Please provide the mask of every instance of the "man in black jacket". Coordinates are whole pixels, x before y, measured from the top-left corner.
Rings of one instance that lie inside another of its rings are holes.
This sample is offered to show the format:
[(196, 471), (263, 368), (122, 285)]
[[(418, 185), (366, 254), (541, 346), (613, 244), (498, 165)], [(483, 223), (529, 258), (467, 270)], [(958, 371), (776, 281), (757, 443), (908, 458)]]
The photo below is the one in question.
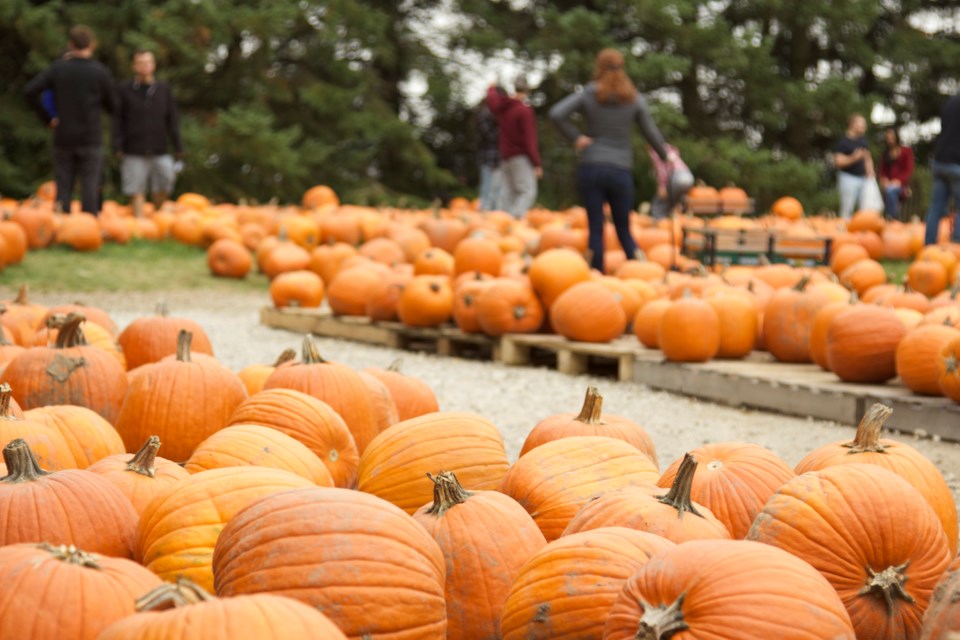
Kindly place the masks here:
[(134, 78), (118, 86), (119, 108), (114, 121), (113, 143), (115, 152), (121, 159), (122, 190), (131, 200), (134, 213), (139, 218), (142, 214), (145, 194), (149, 189), (158, 208), (173, 190), (176, 176), (175, 163), (169, 152), (168, 139), (172, 144), (178, 161), (182, 160), (183, 152), (177, 111), (169, 84), (155, 79), (156, 64), (153, 52), (138, 49), (133, 56)]
[[(62, 211), (69, 212), (73, 188), (77, 178), (81, 181), (81, 200), (83, 212), (99, 214), (99, 192), (103, 162), (102, 139), (102, 115), (104, 111), (112, 114), (115, 110), (115, 97), (109, 71), (92, 57), (96, 44), (93, 32), (87, 27), (79, 25), (70, 29), (68, 41), (70, 56), (55, 62), (28, 83), (24, 90), (28, 101), (44, 122), (54, 130), (53, 159), (58, 204)], [(44, 108), (41, 97), (46, 89), (52, 92), (55, 117)]]

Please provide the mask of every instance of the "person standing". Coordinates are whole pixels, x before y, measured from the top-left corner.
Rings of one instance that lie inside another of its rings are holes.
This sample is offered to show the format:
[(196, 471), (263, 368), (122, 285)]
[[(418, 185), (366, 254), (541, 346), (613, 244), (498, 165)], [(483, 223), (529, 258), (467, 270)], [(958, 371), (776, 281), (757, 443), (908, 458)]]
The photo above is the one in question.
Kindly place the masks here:
[[(604, 267), (604, 203), (608, 203), (620, 244), (629, 259), (635, 255), (637, 247), (630, 231), (629, 214), (634, 204), (632, 130), (635, 123), (661, 160), (671, 163), (680, 159), (675, 151), (670, 151), (650, 114), (645, 101), (625, 72), (623, 55), (615, 49), (604, 49), (597, 55), (592, 82), (582, 91), (571, 94), (552, 107), (549, 114), (551, 120), (574, 145), (579, 154), (578, 186), (588, 217), (589, 242), (591, 266), (603, 273)], [(585, 118), (585, 133), (581, 133), (570, 121), (570, 115), (579, 111)]]
[[(651, 215), (656, 220), (664, 219), (671, 215), (685, 193), (674, 193), (670, 188), (670, 177), (677, 172), (684, 172), (690, 176), (690, 171), (686, 164), (680, 159), (678, 150), (670, 144), (665, 145), (668, 155), (674, 154), (670, 157), (675, 157), (675, 161), (669, 161), (662, 159), (651, 145), (647, 143), (646, 148), (652, 164), (657, 184), (656, 194), (651, 204)], [(692, 175), (689, 180), (692, 187)]]
[(537, 180), (542, 178), (541, 160), (538, 147), (536, 123), (534, 111), (526, 102), (529, 87), (525, 78), (521, 76), (515, 80), (515, 91), (512, 97), (505, 96), (495, 84), (490, 86), (487, 93), (486, 103), (496, 118), (499, 130), (499, 149), (502, 176), (501, 189), (501, 208), (517, 218), (521, 218), (536, 202), (537, 192)]
[[(960, 92), (946, 101), (941, 109), (941, 130), (936, 143), (932, 166), (932, 193), (926, 220), (925, 245), (937, 244), (940, 223), (943, 217), (947, 215), (949, 201), (952, 196), (955, 208), (960, 207)], [(952, 235), (952, 242), (960, 242), (960, 226), (955, 220)]]
[(496, 118), (485, 102), (480, 105), (477, 114), (477, 124), (479, 135), (479, 158), (480, 174), (479, 195), (481, 211), (489, 211), (498, 209), (502, 178), (500, 166), (499, 135)]
[(879, 183), (884, 199), (885, 206), (884, 211), (887, 219), (899, 219), (900, 202), (909, 196), (909, 187), (914, 169), (914, 156), (912, 149), (902, 144), (897, 129), (890, 127), (884, 131), (885, 150), (881, 158)]
[(114, 122), (113, 144), (115, 153), (121, 160), (121, 179), (123, 193), (130, 197), (134, 215), (141, 218), (146, 194), (149, 189), (156, 207), (161, 206), (173, 190), (176, 177), (176, 166), (168, 145), (172, 144), (177, 160), (182, 162), (183, 150), (177, 110), (170, 85), (155, 78), (156, 63), (153, 53), (147, 50), (136, 50), (131, 61), (135, 77), (118, 85), (119, 106)]
[(849, 219), (860, 202), (867, 179), (874, 178), (874, 165), (865, 136), (866, 130), (866, 120), (861, 114), (855, 113), (849, 117), (845, 134), (835, 145), (833, 159), (837, 174), (838, 188), (840, 204), (839, 213), (842, 218)]
[[(82, 24), (70, 28), (68, 38), (69, 56), (56, 61), (30, 81), (24, 89), (26, 98), (42, 120), (54, 131), (53, 160), (58, 206), (64, 212), (70, 212), (73, 188), (78, 177), (81, 183), (81, 202), (83, 211), (97, 215), (99, 211), (99, 191), (103, 166), (102, 131), (102, 116), (104, 112), (114, 113), (116, 105), (111, 77), (106, 67), (91, 58), (97, 45), (92, 30)], [(52, 113), (43, 106), (43, 95), (48, 90), (52, 99)]]

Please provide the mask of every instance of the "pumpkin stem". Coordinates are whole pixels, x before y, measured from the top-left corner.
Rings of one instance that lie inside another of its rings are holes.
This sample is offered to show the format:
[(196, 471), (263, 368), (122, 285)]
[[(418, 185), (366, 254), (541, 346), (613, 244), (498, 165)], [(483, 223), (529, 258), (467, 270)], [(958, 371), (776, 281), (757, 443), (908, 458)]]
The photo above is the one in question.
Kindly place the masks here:
[[(14, 344), (9, 341), (1, 329), (0, 332), (0, 346), (10, 346)], [(7, 305), (0, 303), (0, 317), (8, 311)]]
[(698, 463), (695, 457), (689, 453), (685, 454), (669, 492), (665, 495), (656, 499), (662, 503), (674, 507), (678, 512), (678, 517), (682, 517), (686, 511), (700, 517), (704, 517), (696, 509), (691, 499), (692, 484)]
[(809, 283), (811, 278), (809, 274), (805, 274), (798, 282), (794, 289), (801, 292), (805, 290)]
[(140, 449), (128, 462), (125, 469), (151, 478), (155, 477), (155, 461), (161, 442), (158, 436), (154, 435), (149, 437)]
[(434, 484), (434, 502), (426, 512), (431, 515), (442, 516), (445, 512), (453, 507), (466, 501), (474, 493), (463, 489), (453, 472), (442, 471), (435, 476), (427, 472), (427, 476)]
[(895, 610), (894, 598), (899, 598), (909, 603), (915, 603), (914, 597), (907, 593), (904, 585), (908, 579), (904, 572), (911, 562), (908, 561), (898, 566), (890, 566), (880, 572), (876, 572), (871, 567), (867, 567), (869, 578), (864, 586), (860, 590), (857, 595), (862, 595), (877, 592), (882, 596), (887, 606), (888, 614), (892, 616)]
[(11, 419), (15, 419), (11, 411), (12, 389), (10, 385), (4, 382), (5, 383), (0, 384), (0, 418)]
[(182, 328), (178, 334), (176, 357), (177, 361), (187, 363), (191, 362), (191, 355), (192, 333)]
[(855, 437), (852, 442), (842, 445), (849, 449), (848, 454), (855, 454), (869, 452), (884, 453), (886, 448), (880, 442), (880, 433), (885, 422), (892, 413), (892, 408), (875, 402), (865, 414), (859, 423)]
[(678, 632), (688, 629), (683, 617), (682, 606), (686, 594), (681, 594), (678, 599), (669, 605), (663, 605), (655, 607), (642, 600), (640, 601), (644, 612), (641, 618), (635, 640), (668, 640)]
[(28, 294), (28, 288), (27, 284), (22, 284), (19, 289), (18, 293), (15, 299), (14, 298), (14, 303), (20, 305), (29, 305)]
[(67, 315), (59, 329), (55, 344), (55, 348), (60, 349), (69, 348), (86, 345), (86, 341), (81, 329), (81, 325), (85, 322), (86, 318), (82, 313), (72, 312)]
[[(960, 362), (952, 353), (945, 357), (945, 369), (946, 373), (951, 374), (956, 374), (960, 368)], [(2, 390), (1, 386), (0, 390)]]
[(3, 450), (3, 456), (9, 475), (0, 479), (0, 483), (18, 483), (34, 481), (49, 473), (40, 468), (34, 454), (26, 441), (21, 438), (17, 438), (5, 446)]
[(522, 305), (516, 305), (513, 309), (513, 315), (516, 320), (522, 320), (526, 315), (526, 308)]
[(402, 358), (397, 358), (388, 366), (386, 370), (392, 372), (401, 373)]
[(304, 337), (302, 348), (302, 364), (322, 364), (327, 362), (322, 357), (312, 335), (309, 334)]
[(186, 578), (180, 577), (175, 584), (166, 583), (152, 590), (135, 601), (136, 612), (155, 611), (186, 606), (214, 600), (215, 598), (194, 582)]
[(46, 543), (39, 543), (37, 547), (48, 552), (56, 558), (69, 564), (73, 564), (89, 568), (100, 569), (97, 556), (80, 550), (72, 545), (61, 545), (57, 546)]
[(292, 361), (296, 358), (296, 350), (288, 348), (283, 351), (278, 357), (272, 366), (275, 368)]
[(155, 315), (163, 317), (168, 317), (169, 313), (168, 305), (166, 301), (161, 301), (156, 304), (155, 309)]
[(585, 399), (580, 412), (576, 419), (577, 421), (588, 424), (602, 424), (602, 408), (603, 398), (599, 393), (597, 387), (589, 386), (586, 391)]

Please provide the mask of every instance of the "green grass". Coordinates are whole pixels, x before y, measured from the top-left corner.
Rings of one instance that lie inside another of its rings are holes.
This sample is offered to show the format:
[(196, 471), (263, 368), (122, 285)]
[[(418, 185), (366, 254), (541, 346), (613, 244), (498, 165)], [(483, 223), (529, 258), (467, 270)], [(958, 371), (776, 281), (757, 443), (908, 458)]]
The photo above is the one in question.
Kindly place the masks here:
[(144, 291), (200, 289), (227, 292), (265, 292), (269, 284), (265, 276), (252, 271), (244, 280), (238, 280), (212, 277), (207, 267), (205, 252), (200, 248), (188, 246), (170, 240), (158, 242), (135, 240), (126, 245), (107, 243), (97, 252), (82, 253), (60, 246), (29, 252), (22, 264), (9, 266), (0, 273), (0, 287), (12, 290), (26, 283), (31, 291), (42, 292)]
[(889, 282), (897, 284), (902, 283), (909, 267), (912, 262), (906, 261), (899, 261), (883, 260), (881, 263), (886, 271)]

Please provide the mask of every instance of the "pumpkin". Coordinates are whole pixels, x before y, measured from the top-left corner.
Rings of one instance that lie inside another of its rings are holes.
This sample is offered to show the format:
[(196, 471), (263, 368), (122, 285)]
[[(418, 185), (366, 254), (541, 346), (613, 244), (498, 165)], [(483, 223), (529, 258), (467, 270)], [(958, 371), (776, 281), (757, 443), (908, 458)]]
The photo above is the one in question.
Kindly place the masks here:
[(550, 322), (556, 332), (571, 340), (586, 342), (609, 342), (621, 336), (626, 329), (627, 317), (616, 295), (598, 282), (582, 282), (573, 285), (555, 298), (550, 308)]
[(178, 337), (182, 329), (192, 333), (191, 350), (197, 353), (214, 355), (210, 340), (201, 326), (192, 320), (168, 316), (168, 307), (162, 303), (157, 306), (155, 316), (136, 318), (120, 333), (118, 340), (127, 362), (128, 369), (132, 370), (145, 364), (156, 362), (166, 357), (177, 353)]
[(952, 640), (960, 630), (960, 585), (960, 570), (955, 567), (956, 561), (951, 566), (952, 570), (946, 573), (936, 587), (929, 606), (924, 615), (920, 640)]
[(379, 237), (367, 241), (360, 246), (358, 252), (359, 254), (372, 260), (391, 267), (395, 265), (407, 261), (402, 247), (395, 241), (388, 238)]
[(28, 298), (28, 286), (22, 284), (15, 299), (5, 301), (5, 311), (0, 319), (4, 327), (11, 331), (13, 341), (22, 346), (32, 344), (32, 338), (35, 331), (40, 325), (48, 310), (46, 306), (31, 303)]
[(653, 462), (642, 452), (622, 440), (598, 436), (572, 436), (546, 443), (531, 450), (514, 464), (506, 475), (500, 490), (515, 499), (531, 514), (548, 541), (558, 539), (581, 506), (603, 493), (628, 486), (643, 486), (655, 483), (659, 475)]
[(810, 359), (824, 370), (829, 370), (826, 355), (826, 341), (828, 330), (833, 318), (850, 309), (857, 301), (857, 294), (853, 291), (849, 301), (830, 302), (819, 308), (814, 316), (809, 338)]
[(113, 454), (121, 454), (126, 451), (123, 441), (113, 426), (97, 413), (85, 407), (66, 405), (53, 405), (32, 409), (24, 413), (24, 419), (46, 425), (62, 435), (78, 468), (86, 468), (98, 460)]
[(817, 569), (838, 592), (849, 614), (859, 638), (886, 639), (912, 638), (918, 635), (922, 617), (937, 582), (952, 558), (947, 540), (936, 514), (919, 492), (897, 474), (872, 464), (843, 464), (800, 475), (785, 483), (770, 499), (752, 526), (747, 538), (789, 551)]
[(554, 415), (540, 421), (528, 435), (519, 454), (523, 456), (537, 447), (561, 438), (573, 436), (604, 436), (622, 440), (632, 445), (648, 456), (656, 468), (658, 462), (655, 446), (651, 438), (641, 426), (625, 417), (602, 413), (603, 398), (596, 387), (589, 386), (586, 391), (584, 401), (579, 414), (566, 413)]
[(329, 285), (326, 293), (328, 302), (333, 312), (339, 315), (362, 316), (366, 314), (367, 301), (390, 272), (385, 266), (370, 262), (349, 267), (344, 267), (336, 273)]
[[(515, 280), (501, 278), (476, 289), (480, 292), (474, 301), (476, 320), (479, 329), (485, 334), (496, 337), (511, 333), (536, 333), (542, 326), (544, 319), (544, 309), (533, 290), (527, 285)], [(457, 298), (463, 298), (463, 294), (458, 289)]]
[(323, 280), (314, 272), (307, 270), (295, 270), (280, 274), (271, 281), (269, 288), (270, 295), (275, 307), (280, 308), (288, 307), (309, 308), (317, 308), (322, 304), (324, 293)]
[(439, 411), (437, 399), (432, 389), (423, 381), (401, 372), (401, 360), (397, 359), (387, 369), (367, 368), (364, 372), (378, 379), (388, 390), (396, 405), (398, 420), (403, 421)]
[(939, 352), (937, 359), (938, 379), (940, 388), (944, 395), (960, 404), (960, 364), (960, 338), (954, 338)]
[(57, 243), (66, 245), (77, 251), (96, 251), (103, 245), (103, 236), (99, 226), (97, 217), (90, 213), (76, 213), (61, 217), (61, 223), (55, 234), (55, 239)]
[(607, 615), (627, 578), (653, 556), (675, 546), (672, 542), (652, 534), (616, 527), (608, 527), (563, 537), (548, 544), (532, 555), (522, 567), (508, 594), (502, 613), (499, 636), (506, 640), (600, 640)]
[(453, 309), (453, 293), (448, 276), (418, 275), (413, 278), (405, 287), (400, 295), (397, 307), (397, 313), (401, 322), (409, 326), (420, 327), (435, 327), (450, 320)]
[(301, 206), (305, 209), (314, 209), (326, 207), (337, 207), (340, 203), (339, 199), (336, 193), (331, 187), (324, 185), (315, 185), (307, 190), (304, 194), (301, 201)]
[(650, 349), (659, 349), (659, 329), (663, 314), (674, 302), (665, 298), (659, 298), (651, 301), (641, 307), (633, 321), (633, 330), (641, 344)]
[(637, 279), (649, 282), (653, 282), (662, 280), (666, 272), (662, 266), (655, 262), (635, 260), (631, 259), (626, 261), (617, 268), (615, 275), (618, 278), (627, 280), (632, 279)]
[(28, 542), (72, 545), (102, 555), (126, 558), (132, 558), (137, 515), (132, 505), (120, 491), (104, 479), (86, 470), (70, 469), (49, 473), (41, 469), (27, 442), (18, 438), (3, 447), (3, 455), (8, 474), (0, 480), (0, 546)]
[(923, 325), (908, 331), (898, 345), (895, 353), (896, 371), (905, 387), (918, 394), (938, 396), (943, 394), (940, 388), (937, 360), (940, 353), (952, 339), (960, 337), (960, 330), (952, 326), (942, 325)]
[(188, 471), (172, 461), (157, 457), (161, 442), (157, 436), (151, 436), (132, 458), (127, 454), (115, 454), (101, 459), (91, 465), (87, 470), (104, 478), (119, 489), (132, 503), (138, 515), (142, 514), (150, 500), (166, 487), (190, 475)]
[(835, 274), (840, 275), (849, 267), (860, 260), (868, 259), (869, 255), (866, 248), (859, 244), (843, 244), (831, 252), (830, 261), (830, 267)]
[(569, 523), (563, 535), (568, 535), (608, 526), (621, 526), (655, 534), (679, 544), (689, 540), (730, 538), (729, 530), (708, 509), (691, 501), (690, 490), (698, 463), (696, 458), (687, 453), (668, 492), (647, 487), (642, 488), (630, 487), (605, 493), (581, 508)]
[(310, 265), (310, 252), (294, 242), (287, 240), (280, 236), (280, 240), (264, 255), (260, 265), (262, 272), (271, 280), (284, 273), (295, 271), (307, 270)]
[(576, 284), (590, 280), (590, 267), (580, 254), (570, 249), (562, 248), (548, 250), (538, 254), (531, 264), (528, 273), (533, 288), (543, 302), (545, 307), (549, 309), (557, 298), (566, 290)]
[(957, 508), (948, 485), (937, 467), (914, 448), (904, 443), (880, 437), (882, 427), (892, 412), (890, 408), (878, 403), (873, 405), (864, 415), (858, 426), (856, 434), (852, 441), (842, 441), (821, 447), (808, 454), (796, 465), (796, 472), (800, 474), (842, 464), (874, 464), (896, 473), (913, 486), (926, 500), (936, 513), (947, 536), (951, 552), (957, 553), (958, 520)]
[(116, 359), (100, 348), (86, 345), (81, 330), (84, 317), (79, 314), (69, 314), (58, 334), (54, 347), (32, 347), (10, 361), (4, 372), (4, 378), (14, 388), (14, 396), (25, 409), (57, 404), (68, 404), (89, 407), (112, 423), (116, 418), (127, 387), (126, 373)]
[(191, 474), (217, 468), (248, 466), (268, 467), (285, 470), (300, 476), (319, 486), (333, 486), (333, 479), (323, 462), (304, 445), (288, 435), (267, 426), (236, 424), (217, 431), (199, 444), (183, 467)]
[(266, 426), (281, 432), (304, 444), (325, 464), (337, 487), (351, 487), (355, 484), (359, 461), (359, 453), (349, 429), (341, 416), (326, 403), (305, 393), (291, 389), (275, 388), (262, 391), (247, 399), (238, 406), (230, 418), (228, 426), (239, 424), (256, 424)]
[(501, 249), (496, 241), (483, 237), (468, 237), (458, 243), (453, 253), (454, 263), (454, 274), (458, 275), (470, 271), (477, 271), (496, 276), (500, 273), (503, 258)]
[(249, 397), (262, 390), (265, 382), (277, 367), (287, 364), (296, 360), (297, 355), (295, 349), (285, 349), (278, 357), (272, 365), (260, 364), (249, 365), (237, 373), (238, 377), (243, 384)]
[(90, 554), (74, 547), (24, 543), (0, 547), (0, 579), (4, 584), (17, 586), (0, 591), (0, 637), (9, 638), (36, 639), (61, 637), (82, 640), (96, 640), (103, 629), (112, 623), (135, 613), (134, 600), (145, 592), (160, 585), (160, 578), (130, 560)]
[(265, 495), (314, 485), (309, 480), (288, 471), (262, 467), (245, 466), (219, 468), (199, 472), (168, 486), (150, 501), (141, 515), (136, 533), (135, 555), (138, 561), (166, 581), (172, 581), (180, 577), (189, 578), (206, 589), (213, 589), (212, 559), (215, 543), (225, 524), (243, 508)]
[(687, 638), (710, 638), (714, 640), (739, 640), (743, 638), (774, 638), (786, 640), (855, 640), (855, 634), (849, 617), (836, 593), (822, 576), (803, 561), (774, 547), (745, 541), (707, 540), (690, 542), (667, 549), (653, 557), (628, 578), (608, 614), (603, 633), (604, 640)]
[[(249, 505), (229, 520), (217, 542), (213, 560), (217, 595), (226, 598), (262, 593), (292, 597), (326, 614), (346, 635), (352, 638), (444, 638), (446, 633), (445, 570), (443, 553), (430, 534), (407, 514), (382, 499), (360, 492), (336, 488), (310, 488), (269, 495)], [(381, 615), (371, 615), (371, 603), (376, 603)]]
[(323, 278), (325, 286), (329, 287), (344, 261), (359, 254), (353, 246), (343, 243), (337, 243), (318, 246), (312, 250), (309, 268)]
[[(85, 344), (99, 347), (116, 359), (124, 371), (127, 367), (125, 357), (122, 350), (108, 330), (98, 324), (88, 321), (83, 323), (80, 330)], [(66, 320), (67, 316), (62, 314), (49, 314), (44, 323), (44, 327), (37, 330), (33, 335), (32, 346), (42, 346), (51, 347), (55, 345), (60, 329)]]
[(6, 264), (12, 265), (21, 263), (25, 256), (28, 248), (28, 241), (26, 233), (21, 226), (9, 220), (0, 220), (0, 235), (6, 247)]
[(291, 638), (314, 638), (318, 640), (346, 640), (346, 636), (322, 613), (290, 598), (264, 594), (224, 599), (216, 599), (190, 580), (180, 579), (174, 584), (167, 583), (141, 595), (136, 602), (137, 614), (125, 618), (107, 627), (98, 638), (102, 640), (147, 640), (160, 637), (170, 640), (279, 640)]
[(528, 513), (512, 499), (496, 491), (466, 491), (451, 472), (443, 471), (431, 478), (434, 484), (433, 501), (417, 510), (413, 516), (430, 534), (439, 546), (446, 560), (445, 598), (447, 603), (447, 639), (464, 640), (480, 637), (497, 637), (501, 612), (513, 583), (524, 563), (547, 543)]
[(803, 206), (798, 199), (791, 196), (784, 196), (777, 199), (771, 206), (771, 213), (776, 216), (790, 220), (798, 220), (803, 217), (804, 213)]
[(810, 336), (815, 315), (820, 308), (829, 303), (829, 299), (823, 294), (805, 291), (810, 278), (804, 277), (795, 287), (782, 289), (776, 292), (767, 304), (763, 317), (765, 338), (767, 350), (780, 362), (806, 363), (810, 361)]
[(887, 280), (886, 272), (881, 264), (874, 260), (867, 258), (856, 261), (840, 273), (840, 283), (846, 287), (855, 290), (862, 297), (872, 287), (884, 284)]
[(214, 276), (240, 279), (246, 277), (252, 266), (252, 256), (250, 252), (242, 243), (230, 238), (222, 238), (213, 242), (207, 251), (207, 265)]
[(882, 383), (896, 376), (895, 356), (897, 347), (907, 330), (894, 312), (888, 309), (871, 305), (858, 305), (835, 316), (828, 326), (826, 341), (826, 353), (828, 368), (845, 382)]
[(24, 205), (15, 209), (10, 217), (11, 221), (19, 225), (25, 231), (29, 249), (37, 249), (47, 247), (54, 241), (56, 230), (56, 222), (52, 211), (46, 208)]
[(119, 334), (119, 329), (114, 321), (107, 312), (99, 308), (86, 305), (79, 303), (71, 304), (58, 305), (48, 308), (40, 324), (44, 324), (52, 315), (59, 314), (65, 316), (73, 312), (82, 314), (87, 320), (83, 328), (88, 328), (91, 324), (95, 324), (107, 331), (112, 338), (116, 338)]
[(455, 275), (455, 262), (453, 256), (444, 249), (436, 247), (432, 247), (420, 253), (413, 262), (415, 276), (425, 275), (442, 276), (449, 277)]
[(664, 311), (659, 323), (657, 343), (667, 360), (681, 362), (705, 362), (716, 356), (719, 351), (721, 338), (719, 316), (713, 307), (706, 301), (692, 297), (687, 290), (683, 298), (673, 301)]
[[(757, 515), (775, 491), (795, 475), (788, 465), (768, 449), (755, 444), (736, 442), (708, 444), (688, 452), (699, 464), (690, 489), (690, 498), (698, 504), (702, 505), (724, 524), (734, 539), (743, 539)], [(658, 482), (659, 487), (669, 488), (674, 483), (685, 457), (675, 461), (663, 474)]]
[(934, 297), (947, 289), (948, 283), (948, 271), (942, 262), (929, 258), (914, 261), (909, 267), (907, 273), (907, 278), (912, 289), (919, 292), (928, 297)]
[(25, 440), (30, 446), (40, 465), (49, 470), (76, 468), (78, 464), (64, 435), (52, 426), (27, 419), (13, 400), (10, 384), (2, 383), (0, 387), (0, 446), (18, 438)]
[(706, 300), (714, 309), (718, 317), (720, 328), (720, 342), (716, 357), (724, 359), (742, 359), (752, 352), (757, 341), (759, 329), (759, 319), (755, 303), (742, 296), (726, 294), (711, 297)]
[(400, 299), (406, 287), (410, 282), (413, 276), (404, 272), (393, 271), (370, 290), (365, 309), (365, 315), (374, 321), (384, 321), (393, 322), (398, 321), (398, 307)]
[(384, 499), (411, 514), (431, 500), (433, 486), (426, 474), (429, 469), (444, 469), (456, 474), (465, 486), (473, 490), (494, 490), (500, 487), (508, 470), (509, 464), (501, 437), (496, 427), (480, 416), (468, 413), (436, 412), (398, 423), (377, 436), (361, 455), (358, 477), (358, 489)]
[(452, 312), (453, 319), (458, 328), (465, 333), (482, 333), (478, 317), (478, 301), (483, 292), (493, 284), (493, 280), (484, 276), (478, 276), (454, 285), (454, 298)]

